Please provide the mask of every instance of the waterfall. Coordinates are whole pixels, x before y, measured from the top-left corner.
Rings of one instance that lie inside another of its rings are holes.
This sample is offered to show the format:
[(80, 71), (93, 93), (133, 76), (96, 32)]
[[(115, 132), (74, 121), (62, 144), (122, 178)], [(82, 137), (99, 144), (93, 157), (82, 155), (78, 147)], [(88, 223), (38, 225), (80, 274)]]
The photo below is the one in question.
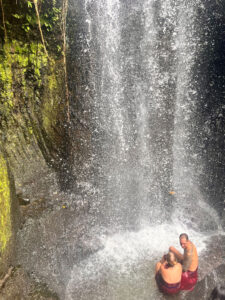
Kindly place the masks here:
[[(202, 1), (185, 3), (171, 0), (162, 1), (150, 0), (140, 1), (96, 0), (85, 0), (83, 4), (78, 1), (73, 1), (78, 13), (83, 16), (74, 39), (80, 46), (80, 56), (88, 56), (88, 65), (83, 59), (83, 70), (88, 69), (85, 82), (79, 86), (83, 94), (82, 104), (89, 113), (89, 125), (91, 132), (91, 139), (82, 142), (90, 151), (89, 160), (84, 163), (81, 169), (75, 171), (79, 186), (92, 195), (92, 208), (101, 224), (107, 225), (137, 228), (143, 224), (160, 224), (170, 219), (175, 207), (180, 206), (175, 215), (183, 219), (183, 212), (190, 211), (192, 205), (198, 202), (201, 207), (203, 201), (198, 183), (198, 177), (202, 170), (202, 162), (192, 143), (192, 139), (198, 96), (196, 89), (197, 79), (193, 77), (193, 70), (200, 45), (198, 44), (199, 38), (195, 26), (197, 15), (196, 6), (203, 7)], [(79, 53), (77, 53), (79, 63)]]
[[(98, 225), (112, 229), (107, 231), (95, 229), (103, 247), (86, 259), (74, 265), (66, 292), (66, 299), (73, 299), (78, 295), (79, 299), (150, 299), (161, 299), (154, 288), (154, 259), (168, 250), (168, 245), (176, 242), (179, 233), (187, 231), (195, 240), (199, 253), (204, 247), (204, 232), (216, 230), (221, 227), (217, 214), (205, 199), (200, 179), (204, 171), (204, 163), (201, 151), (204, 145), (196, 137), (196, 133), (202, 129), (198, 127), (198, 100), (202, 97), (197, 86), (201, 79), (195, 74), (196, 62), (204, 45), (200, 42), (201, 28), (197, 25), (199, 11), (205, 12), (204, 1), (146, 0), (141, 1), (123, 0), (73, 0), (75, 14), (79, 15), (74, 39), (79, 45), (80, 52), (74, 54), (85, 73), (85, 78), (79, 88), (83, 93), (82, 102), (89, 114), (88, 118), (91, 138), (85, 141), (89, 154), (89, 159), (83, 163), (82, 172), (75, 168), (78, 184), (85, 196), (91, 199), (90, 210)], [(149, 261), (151, 261), (151, 269), (149, 272)]]
[[(199, 32), (196, 31), (196, 25), (197, 13), (196, 6), (204, 8), (202, 1), (198, 1), (193, 4), (185, 2), (180, 5), (177, 17), (177, 25), (174, 31), (174, 45), (176, 52), (176, 80), (175, 97), (174, 120), (173, 143), (173, 171), (172, 180), (177, 200), (175, 205), (179, 208), (174, 211), (173, 217), (178, 218), (197, 229), (205, 230), (211, 228), (220, 228), (220, 222), (217, 214), (206, 202), (201, 192), (199, 179), (204, 170), (201, 155), (196, 149), (193, 137), (196, 131), (202, 129), (196, 127), (196, 116), (198, 119), (197, 104), (200, 96), (197, 89), (199, 78), (194, 76), (193, 72), (195, 65), (196, 58), (199, 54), (202, 46), (199, 42)], [(203, 148), (199, 141), (197, 145)]]
[(92, 125), (94, 129), (92, 154), (95, 171), (95, 179), (98, 191), (97, 201), (99, 201), (99, 208), (106, 223), (134, 226), (144, 223), (150, 223), (161, 222), (164, 217), (168, 215), (169, 209), (164, 208), (169, 205), (170, 197), (169, 192), (172, 188), (171, 176), (172, 162), (172, 139), (175, 86), (176, 75), (174, 73), (174, 54), (172, 48), (172, 38), (176, 12), (170, 2), (159, 6), (154, 0), (133, 3), (117, 1), (91, 1), (85, 0), (86, 25), (86, 44), (90, 57), (91, 71), (89, 75), (89, 81), (94, 88), (92, 97), (91, 112)]

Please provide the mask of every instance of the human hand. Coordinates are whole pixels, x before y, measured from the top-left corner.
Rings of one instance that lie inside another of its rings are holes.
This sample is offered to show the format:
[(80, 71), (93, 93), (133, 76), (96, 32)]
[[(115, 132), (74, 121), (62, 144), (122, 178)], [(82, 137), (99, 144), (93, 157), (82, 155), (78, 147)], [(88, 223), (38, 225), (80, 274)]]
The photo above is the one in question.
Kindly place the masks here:
[(169, 249), (170, 252), (174, 252), (176, 249), (172, 246), (170, 246)]

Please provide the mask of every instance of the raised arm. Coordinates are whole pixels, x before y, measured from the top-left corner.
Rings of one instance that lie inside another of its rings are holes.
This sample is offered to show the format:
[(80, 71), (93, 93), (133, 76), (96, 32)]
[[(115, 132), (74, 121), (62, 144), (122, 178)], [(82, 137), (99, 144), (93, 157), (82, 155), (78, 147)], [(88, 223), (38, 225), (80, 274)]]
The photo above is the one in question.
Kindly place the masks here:
[(169, 247), (169, 251), (173, 252), (179, 262), (183, 262), (184, 257), (175, 247), (171, 246)]

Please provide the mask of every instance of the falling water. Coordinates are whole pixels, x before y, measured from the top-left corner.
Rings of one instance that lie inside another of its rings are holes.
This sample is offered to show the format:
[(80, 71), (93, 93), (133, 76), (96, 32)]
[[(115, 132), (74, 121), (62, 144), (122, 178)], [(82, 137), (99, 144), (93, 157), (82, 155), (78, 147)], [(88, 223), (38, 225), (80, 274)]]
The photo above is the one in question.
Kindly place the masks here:
[(198, 34), (195, 27), (197, 8), (205, 9), (201, 1), (186, 3), (179, 1), (153, 1), (85, 0), (83, 4), (75, 1), (75, 6), (82, 6), (84, 18), (82, 22), (82, 39), (78, 40), (81, 45), (82, 53), (89, 56), (89, 72), (83, 100), (90, 112), (91, 146), (89, 163), (85, 162), (86, 171), (75, 170), (80, 186), (94, 190), (93, 207), (101, 224), (137, 228), (143, 224), (162, 224), (165, 218), (170, 219), (175, 206), (179, 203), (179, 216), (183, 217), (183, 211), (190, 210), (193, 203), (204, 202), (198, 184), (198, 177), (203, 172), (201, 158), (196, 151), (192, 141), (196, 104), (199, 96), (196, 90), (197, 79), (193, 77), (193, 69), (200, 47)]
[[(193, 77), (193, 68), (201, 46), (196, 28), (197, 10), (204, 9), (203, 1), (147, 0), (140, 1), (120, 0), (87, 0), (83, 1), (74, 0), (74, 6), (82, 10), (83, 38), (80, 42), (82, 51), (89, 56), (89, 68), (86, 100), (90, 109), (92, 134), (91, 141), (91, 157), (86, 167), (88, 171), (79, 176), (80, 186), (93, 191), (91, 210), (100, 225), (123, 230), (112, 236), (100, 235), (103, 249), (73, 267), (65, 299), (74, 299), (75, 295), (79, 295), (79, 299), (150, 299), (160, 299), (154, 288), (152, 271), (155, 258), (167, 250), (169, 244), (174, 243), (180, 231), (187, 231), (194, 236), (199, 251), (204, 248), (203, 235), (197, 231), (220, 226), (217, 215), (204, 200), (199, 185), (199, 177), (202, 171), (202, 159), (192, 142), (194, 119), (196, 115), (196, 104), (199, 96), (195, 87), (199, 79)], [(143, 286), (143, 275), (147, 281)], [(201, 212), (198, 217), (196, 211)]]
[(174, 63), (175, 57), (172, 37), (176, 19), (176, 11), (170, 3), (161, 5), (153, 1), (146, 1), (142, 3), (129, 3), (118, 1), (90, 1), (85, 1), (87, 32), (87, 42), (92, 68), (89, 80), (94, 87), (92, 110), (92, 119), (94, 123), (93, 147), (92, 154), (96, 170), (95, 175), (97, 179), (99, 209), (104, 212), (103, 218), (105, 223), (114, 224), (122, 224), (128, 226), (137, 226), (144, 222), (149, 223), (161, 222), (162, 218), (168, 215), (169, 209), (165, 210), (165, 206), (171, 201), (169, 192), (172, 188), (171, 176), (172, 172), (172, 148), (173, 114), (175, 103), (175, 86), (176, 76)]

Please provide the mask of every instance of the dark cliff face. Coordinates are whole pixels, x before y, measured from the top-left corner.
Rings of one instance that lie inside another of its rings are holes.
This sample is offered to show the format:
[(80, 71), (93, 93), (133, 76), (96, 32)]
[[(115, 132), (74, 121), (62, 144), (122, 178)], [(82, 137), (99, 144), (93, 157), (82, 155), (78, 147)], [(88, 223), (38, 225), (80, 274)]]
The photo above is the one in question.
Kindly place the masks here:
[(197, 130), (193, 130), (193, 142), (196, 146), (196, 150), (200, 155), (203, 162), (203, 167), (200, 178), (202, 192), (206, 200), (218, 211), (221, 217), (223, 212), (225, 191), (224, 187), (225, 161), (225, 141), (224, 137), (225, 127), (225, 100), (224, 96), (225, 90), (225, 37), (224, 33), (225, 29), (225, 9), (224, 2), (204, 1), (205, 11), (199, 11), (198, 18), (199, 44), (201, 44), (201, 50), (196, 60), (194, 70), (194, 79), (198, 93), (197, 114), (195, 118), (194, 125)]
[(92, 138), (94, 129), (92, 125), (93, 120), (92, 119), (93, 96), (94, 94), (93, 87), (89, 88), (90, 80), (90, 75), (93, 71), (91, 63), (92, 58), (89, 52), (84, 49), (88, 47), (86, 39), (88, 24), (84, 22), (85, 15), (84, 2), (70, 0), (68, 4), (67, 25), (67, 44), (68, 48), (67, 53), (67, 64), (68, 82), (70, 106), (71, 118), (71, 122), (70, 126), (71, 134), (70, 138), (72, 151), (72, 155), (74, 160), (74, 168), (73, 172), (74, 176), (72, 181), (72, 189), (77, 191), (76, 181), (88, 176), (85, 170), (85, 165), (89, 160), (93, 150)]

